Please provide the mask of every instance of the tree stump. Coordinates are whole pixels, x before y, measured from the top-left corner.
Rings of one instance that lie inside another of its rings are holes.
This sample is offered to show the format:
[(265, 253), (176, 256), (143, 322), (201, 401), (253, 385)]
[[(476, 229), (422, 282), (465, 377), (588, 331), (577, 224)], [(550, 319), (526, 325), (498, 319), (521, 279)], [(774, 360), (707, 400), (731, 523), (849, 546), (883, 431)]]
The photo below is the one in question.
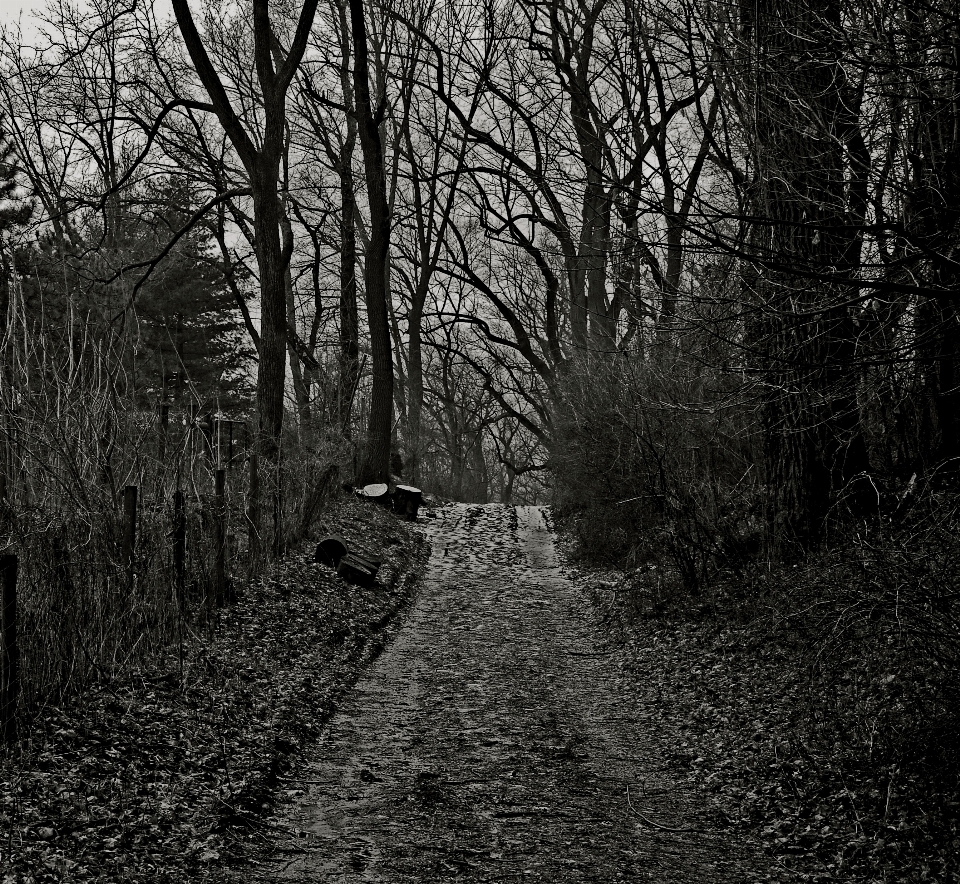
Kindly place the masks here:
[(384, 563), (384, 555), (373, 553), (365, 549), (352, 550), (354, 557), (363, 561), (375, 571)]
[(390, 506), (390, 501), (389, 486), (385, 483), (374, 483), (364, 486), (360, 491), (360, 496), (374, 501), (385, 506)]
[(343, 556), (347, 554), (348, 550), (347, 544), (342, 537), (335, 535), (331, 535), (321, 538), (316, 548), (315, 557), (316, 562), (330, 567), (337, 568)]
[(415, 521), (417, 517), (419, 508), (422, 502), (422, 493), (421, 489), (406, 485), (397, 485), (394, 495), (394, 509), (397, 514), (408, 521)]

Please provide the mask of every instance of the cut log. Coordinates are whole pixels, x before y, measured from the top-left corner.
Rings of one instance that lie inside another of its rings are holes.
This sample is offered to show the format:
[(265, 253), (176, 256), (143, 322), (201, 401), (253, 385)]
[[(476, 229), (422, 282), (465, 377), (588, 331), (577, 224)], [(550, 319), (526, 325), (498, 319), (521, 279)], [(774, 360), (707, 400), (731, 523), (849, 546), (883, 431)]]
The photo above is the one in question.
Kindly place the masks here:
[(335, 535), (330, 535), (321, 538), (316, 548), (315, 555), (315, 560), (317, 563), (336, 568), (339, 564), (343, 556), (349, 551), (345, 541), (342, 537)]
[(363, 586), (369, 586), (374, 583), (378, 567), (368, 560), (356, 554), (347, 552), (340, 560), (337, 570), (338, 575), (351, 584)]
[(360, 492), (360, 496), (373, 500), (381, 505), (390, 506), (390, 501), (389, 486), (384, 483), (373, 483), (363, 487)]
[(394, 509), (397, 514), (403, 518), (410, 521), (415, 521), (417, 517), (419, 508), (422, 502), (422, 493), (421, 489), (406, 485), (397, 485), (394, 495)]
[(354, 557), (366, 563), (375, 571), (384, 563), (384, 556), (361, 548), (350, 551)]

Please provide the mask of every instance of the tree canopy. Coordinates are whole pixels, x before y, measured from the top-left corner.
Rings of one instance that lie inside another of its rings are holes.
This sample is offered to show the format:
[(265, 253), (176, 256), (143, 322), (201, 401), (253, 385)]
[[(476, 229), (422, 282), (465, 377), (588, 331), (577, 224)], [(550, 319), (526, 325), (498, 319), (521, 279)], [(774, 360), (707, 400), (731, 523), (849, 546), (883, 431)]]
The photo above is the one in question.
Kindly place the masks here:
[[(353, 449), (358, 478), (387, 478), (391, 446), (415, 479), (479, 497), (563, 495), (588, 421), (583, 394), (595, 404), (610, 394), (590, 385), (609, 371), (644, 385), (639, 403), (659, 413), (722, 414), (740, 438), (734, 455), (702, 426), (697, 430), (698, 469), (718, 467), (712, 487), (757, 500), (772, 542), (815, 547), (835, 519), (864, 518), (913, 473), (947, 475), (960, 445), (953, 248), (956, 237), (954, 12), (944, 4), (891, 3), (869, 14), (860, 0), (746, 7), (667, 0), (480, 0), (397, 6), (339, 0), (275, 8), (258, 0), (247, 10), (175, 3), (175, 19), (163, 20), (152, 7), (100, 0), (84, 11), (56, 5), (40, 16), (43, 40), (3, 31), (5, 151), (20, 163), (22, 181), (36, 207), (20, 279), (28, 302), (40, 288), (69, 290), (72, 315), (110, 329), (154, 396), (166, 377), (240, 403), (245, 353), (257, 355), (259, 446), (272, 458), (283, 425), (307, 448), (332, 435)], [(684, 482), (659, 449), (644, 518), (672, 519), (663, 505)], [(596, 478), (589, 493), (603, 506), (605, 482), (636, 484), (637, 472)], [(625, 414), (606, 429), (644, 450)]]

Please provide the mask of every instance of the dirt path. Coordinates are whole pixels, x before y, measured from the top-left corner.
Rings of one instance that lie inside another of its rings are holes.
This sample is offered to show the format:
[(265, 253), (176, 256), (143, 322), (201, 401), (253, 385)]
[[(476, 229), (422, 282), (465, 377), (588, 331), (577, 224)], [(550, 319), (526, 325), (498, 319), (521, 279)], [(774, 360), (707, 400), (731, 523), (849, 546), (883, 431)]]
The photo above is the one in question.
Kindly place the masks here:
[(428, 529), (434, 549), (421, 594), (401, 631), (331, 721), (303, 778), (304, 795), (290, 812), (285, 825), (304, 830), (296, 857), (270, 879), (303, 882), (430, 882), (455, 876), (464, 881), (600, 882), (653, 880), (660, 882), (747, 882), (761, 877), (747, 873), (740, 850), (712, 832), (705, 807), (676, 784), (660, 754), (644, 707), (655, 700), (619, 686), (615, 658), (606, 650), (586, 600), (559, 570), (552, 537), (540, 508), (460, 505), (444, 508)]

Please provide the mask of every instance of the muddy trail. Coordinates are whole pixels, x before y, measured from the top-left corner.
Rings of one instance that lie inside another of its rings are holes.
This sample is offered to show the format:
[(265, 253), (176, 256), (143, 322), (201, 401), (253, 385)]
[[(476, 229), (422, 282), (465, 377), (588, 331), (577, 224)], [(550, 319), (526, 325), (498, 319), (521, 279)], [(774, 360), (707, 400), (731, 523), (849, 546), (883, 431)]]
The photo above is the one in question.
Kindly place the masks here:
[(599, 882), (651, 880), (661, 882), (743, 882), (761, 879), (747, 853), (715, 829), (706, 800), (679, 783), (662, 751), (648, 709), (661, 699), (619, 676), (616, 655), (607, 645), (583, 593), (562, 573), (544, 511), (536, 507), (455, 505), (442, 508), (427, 528), (433, 550), (420, 596), (392, 643), (356, 686), (327, 727), (297, 785), (304, 792), (286, 811), (283, 827), (301, 832), (293, 850), (269, 872), (260, 867), (255, 880), (302, 882), (429, 882), (454, 878), (461, 881)]

